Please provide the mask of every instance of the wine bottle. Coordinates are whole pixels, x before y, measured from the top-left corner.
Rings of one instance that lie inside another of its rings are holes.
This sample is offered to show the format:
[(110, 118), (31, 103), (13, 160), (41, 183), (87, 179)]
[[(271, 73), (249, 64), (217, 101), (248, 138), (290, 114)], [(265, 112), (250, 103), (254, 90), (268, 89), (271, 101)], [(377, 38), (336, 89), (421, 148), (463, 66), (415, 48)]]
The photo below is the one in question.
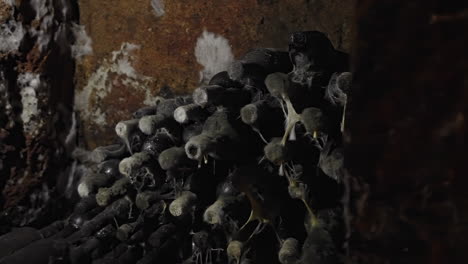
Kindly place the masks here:
[(228, 73), (227, 71), (223, 71), (214, 75), (209, 82), (208, 85), (216, 85), (221, 86), (225, 88), (242, 88), (243, 86), (244, 85), (239, 82), (235, 81), (230, 78)]
[(261, 48), (257, 48), (251, 50), (245, 54), (243, 58), (230, 64), (227, 71), (230, 78), (241, 83), (256, 86), (255, 84), (261, 83), (269, 73), (280, 72), (287, 73), (292, 70), (292, 66), (288, 52), (285, 52), (272, 49)]
[(230, 107), (240, 107), (250, 102), (251, 98), (250, 93), (242, 89), (232, 88), (225, 88), (221, 86), (215, 85), (208, 86), (203, 86), (196, 89), (193, 93), (193, 99), (194, 103), (204, 107), (210, 105)]
[(191, 166), (193, 165), (193, 161), (188, 158), (186, 154), (185, 149), (182, 147), (173, 147), (165, 150), (159, 155), (158, 160), (158, 161), (160, 165), (163, 170), (167, 170), (179, 168), (180, 169), (187, 166)]
[(107, 188), (108, 187), (101, 188), (99, 189), (97, 194), (96, 195), (96, 201), (99, 206), (107, 206), (109, 202), (115, 198), (123, 195), (127, 192), (127, 188), (131, 185), (130, 180), (128, 177), (123, 177), (115, 182), (112, 186)]
[[(201, 161), (209, 155), (215, 159), (228, 160), (242, 160), (257, 154), (254, 146), (259, 143), (257, 136), (244, 124), (235, 119), (226, 109), (220, 109), (207, 119), (203, 127), (203, 131), (200, 135), (193, 137), (186, 143), (185, 148), (187, 156), (191, 159)], [(252, 140), (247, 140), (248, 138)]]
[(290, 237), (285, 240), (281, 246), (281, 247), (278, 254), (278, 258), (281, 264), (295, 264), (299, 260), (300, 254), (300, 246), (298, 240), (294, 238)]
[(117, 135), (121, 138), (126, 145), (128, 149), (129, 152), (132, 153), (132, 149), (130, 145), (130, 136), (138, 129), (139, 119), (131, 119), (133, 120), (122, 121), (118, 123), (115, 127), (115, 131)]
[(129, 153), (126, 145), (124, 144), (113, 144), (115, 145), (111, 145), (102, 147), (98, 147), (94, 149), (91, 153), (90, 157), (90, 161), (97, 164), (109, 159), (121, 159), (128, 155), (129, 155)]
[(192, 212), (197, 202), (197, 195), (189, 191), (183, 191), (180, 195), (180, 196), (170, 203), (169, 207), (169, 211), (172, 215), (176, 217), (180, 217), (188, 215)]
[(190, 122), (198, 122), (204, 120), (208, 117), (208, 112), (199, 104), (198, 104), (192, 103), (194, 104), (189, 104), (181, 106), (175, 109), (174, 114), (174, 118), (178, 123), (182, 124), (186, 124)]

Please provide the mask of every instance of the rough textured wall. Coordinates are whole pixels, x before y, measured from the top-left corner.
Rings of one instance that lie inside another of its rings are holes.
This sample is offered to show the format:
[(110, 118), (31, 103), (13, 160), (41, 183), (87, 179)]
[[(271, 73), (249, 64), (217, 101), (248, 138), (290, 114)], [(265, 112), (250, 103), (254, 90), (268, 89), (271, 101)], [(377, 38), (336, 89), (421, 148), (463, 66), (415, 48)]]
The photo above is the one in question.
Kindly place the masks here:
[(468, 79), (466, 72), (468, 68), (467, 38), (468, 19), (466, 2), (448, 1), (358, 1), (356, 33), (356, 49), (354, 55), (355, 82), (348, 106), (347, 127), (345, 132), (346, 154), (346, 164), (352, 177), (350, 183), (354, 192), (351, 207), (353, 213), (350, 252), (351, 263), (467, 263), (468, 213), (467, 147)]
[(81, 21), (92, 41), (93, 54), (82, 59), (77, 66), (77, 85), (76, 110), (80, 111), (84, 141), (89, 149), (109, 142), (116, 122), (129, 117), (130, 113), (145, 104), (151, 104), (163, 87), (170, 87), (175, 93), (186, 93), (196, 88), (202, 78), (208, 78), (214, 69), (223, 70), (230, 57), (237, 58), (249, 49), (258, 46), (265, 47), (286, 48), (289, 33), (301, 30), (319, 30), (327, 33), (337, 48), (348, 51), (350, 47), (353, 0), (200, 0), (195, 1), (173, 0), (125, 0), (105, 1), (79, 0)]
[[(11, 0), (0, 0), (0, 151), (0, 180), (1, 198), (0, 233), (5, 226), (29, 224), (35, 224), (46, 214), (60, 214), (61, 209), (57, 202), (63, 201), (62, 197), (63, 191), (59, 187), (61, 180), (66, 180), (66, 167), (69, 161), (67, 148), (73, 145), (73, 134), (68, 133), (72, 125), (73, 81), (75, 66), (71, 51), (74, 41), (73, 24), (78, 20), (77, 6), (70, 1), (34, 0), (15, 1)], [(54, 211), (50, 211), (51, 205), (55, 207)]]

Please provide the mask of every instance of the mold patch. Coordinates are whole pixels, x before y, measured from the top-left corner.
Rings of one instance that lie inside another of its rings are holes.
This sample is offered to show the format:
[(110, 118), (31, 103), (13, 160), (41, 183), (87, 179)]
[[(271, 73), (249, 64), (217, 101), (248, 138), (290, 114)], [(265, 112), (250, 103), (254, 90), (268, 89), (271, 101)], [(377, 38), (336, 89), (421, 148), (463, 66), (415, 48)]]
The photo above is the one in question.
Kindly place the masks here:
[(72, 31), (75, 37), (75, 43), (71, 46), (72, 56), (77, 59), (79, 59), (84, 56), (87, 55), (92, 54), (93, 51), (92, 46), (92, 41), (90, 37), (88, 35), (85, 29), (85, 25), (80, 25), (73, 23), (72, 26)]
[(23, 27), (21, 23), (13, 20), (8, 21), (8, 22), (0, 24), (0, 52), (11, 52), (17, 50), (25, 34)]
[(201, 36), (198, 38), (195, 49), (195, 55), (198, 63), (202, 65), (204, 68), (200, 73), (200, 79), (201, 83), (206, 83), (210, 80), (212, 76), (219, 72), (224, 71), (228, 68), (229, 64), (233, 62), (234, 58), (231, 47), (228, 40), (222, 36), (204, 30)]
[(18, 76), (18, 85), (21, 90), (20, 92), (22, 105), (22, 109), (21, 118), (23, 122), (23, 128), (26, 133), (31, 133), (37, 128), (38, 124), (35, 117), (39, 116), (38, 100), (37, 95), (38, 89), (40, 85), (40, 78), (39, 74), (27, 73), (23, 73)]
[(107, 125), (106, 114), (100, 107), (101, 102), (111, 93), (114, 86), (119, 82), (126, 87), (147, 93), (144, 102), (148, 106), (153, 100), (149, 88), (149, 83), (153, 78), (137, 73), (132, 64), (135, 58), (134, 53), (140, 46), (130, 43), (122, 43), (120, 50), (112, 52), (111, 58), (103, 60), (100, 67), (92, 74), (83, 90), (77, 92), (75, 99), (75, 109), (79, 111), (82, 119), (89, 120), (99, 127), (103, 125)]

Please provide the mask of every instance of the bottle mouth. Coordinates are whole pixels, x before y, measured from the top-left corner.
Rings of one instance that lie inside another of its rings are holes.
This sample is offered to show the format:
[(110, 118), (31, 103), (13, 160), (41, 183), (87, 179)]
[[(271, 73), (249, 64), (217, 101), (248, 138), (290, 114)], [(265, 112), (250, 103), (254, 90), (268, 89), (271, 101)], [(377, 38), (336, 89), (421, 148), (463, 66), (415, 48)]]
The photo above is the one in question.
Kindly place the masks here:
[(241, 118), (243, 122), (247, 124), (252, 125), (257, 121), (258, 117), (258, 113), (257, 108), (253, 105), (247, 105), (241, 109)]
[(239, 81), (242, 79), (242, 76), (244, 72), (244, 69), (242, 64), (240, 61), (236, 61), (232, 63), (229, 66), (227, 71), (229, 76), (232, 80)]
[(207, 104), (208, 102), (208, 95), (207, 93), (204, 89), (200, 88), (199, 88), (194, 91), (193, 96), (194, 102), (198, 104), (203, 106)]
[(201, 153), (200, 147), (195, 144), (191, 143), (193, 144), (187, 144), (186, 151), (186, 152), (189, 157), (189, 158), (198, 160), (200, 158), (201, 154), (200, 151)]
[(179, 123), (183, 124), (188, 122), (188, 117), (186, 112), (183, 107), (178, 107), (174, 112), (174, 119)]

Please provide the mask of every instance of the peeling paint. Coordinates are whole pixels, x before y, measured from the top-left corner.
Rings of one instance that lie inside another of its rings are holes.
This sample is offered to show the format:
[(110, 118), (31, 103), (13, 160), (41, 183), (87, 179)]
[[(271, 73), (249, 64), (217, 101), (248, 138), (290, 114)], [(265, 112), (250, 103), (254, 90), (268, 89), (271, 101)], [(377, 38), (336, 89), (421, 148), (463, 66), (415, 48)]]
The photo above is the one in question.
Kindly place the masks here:
[(195, 49), (195, 55), (198, 63), (202, 65), (204, 68), (200, 73), (200, 80), (202, 83), (206, 83), (217, 73), (226, 70), (229, 64), (234, 60), (234, 56), (230, 45), (228, 40), (222, 36), (209, 32), (204, 30), (201, 36), (198, 38)]
[(0, 52), (10, 52), (15, 51), (18, 49), (21, 42), (25, 34), (23, 27), (21, 23), (13, 20), (8, 21), (8, 22), (0, 24)]
[(92, 54), (93, 51), (92, 46), (92, 41), (90, 37), (88, 35), (86, 31), (85, 26), (72, 23), (72, 31), (75, 37), (75, 42), (71, 47), (72, 55), (75, 59), (79, 59), (84, 56)]
[(154, 13), (157, 17), (160, 17), (164, 15), (165, 13), (164, 7), (165, 8), (163, 0), (151, 0), (151, 5), (153, 9)]
[(54, 10), (53, 6), (52, 1), (48, 0), (32, 0), (31, 5), (36, 13), (36, 20), (41, 22), (38, 29), (31, 27), (30, 30), (31, 35), (37, 37), (37, 41), (36, 41), (38, 45), (40, 50), (43, 51), (50, 43), (52, 38), (52, 34), (51, 29), (54, 22)]
[(40, 85), (40, 78), (39, 74), (27, 73), (23, 73), (18, 76), (18, 85), (20, 88), (21, 99), (23, 110), (22, 108), (21, 118), (23, 122), (23, 128), (26, 133), (31, 133), (37, 128), (38, 124), (34, 117), (39, 115), (40, 111), (38, 105), (37, 91)]
[(118, 80), (127, 87), (145, 92), (145, 98), (144, 103), (150, 105), (153, 100), (152, 96), (148, 89), (149, 83), (153, 78), (137, 73), (132, 64), (135, 59), (134, 52), (140, 48), (139, 46), (131, 43), (123, 43), (119, 51), (113, 51), (110, 59), (104, 59), (99, 67), (91, 76), (88, 80), (87, 85), (75, 95), (75, 104), (76, 110), (80, 111), (81, 117), (90, 120), (97, 126), (107, 125), (106, 113), (100, 107), (100, 102), (111, 93)]

